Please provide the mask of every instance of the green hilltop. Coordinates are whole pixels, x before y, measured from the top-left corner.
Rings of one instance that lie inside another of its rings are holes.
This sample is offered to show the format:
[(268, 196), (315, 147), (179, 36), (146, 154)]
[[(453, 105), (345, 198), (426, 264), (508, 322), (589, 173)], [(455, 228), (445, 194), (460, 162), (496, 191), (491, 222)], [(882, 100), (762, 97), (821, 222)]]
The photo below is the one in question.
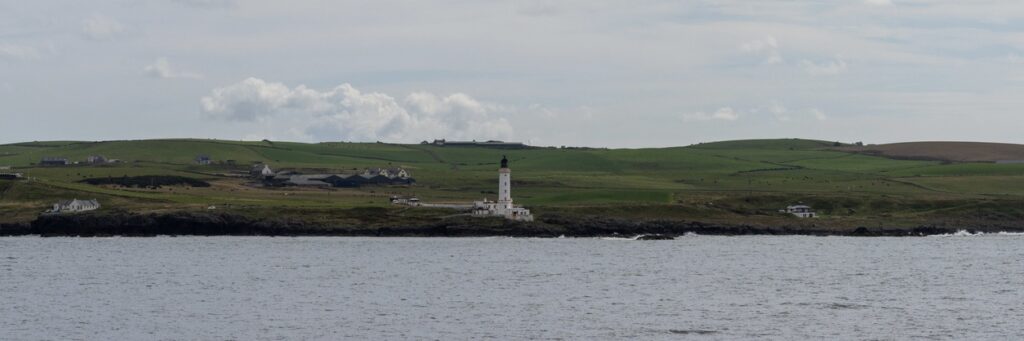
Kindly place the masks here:
[[(1024, 164), (897, 159), (837, 149), (834, 142), (794, 139), (726, 141), (671, 148), (620, 149), (531, 147), (522, 149), (370, 143), (303, 143), (268, 141), (254, 142), (190, 139), (95, 142), (53, 141), (0, 145), (0, 165), (28, 175), (33, 181), (0, 180), (0, 222), (28, 221), (58, 199), (99, 198), (104, 209), (146, 212), (207, 209), (211, 206), (256, 215), (286, 214), (307, 219), (356, 219), (347, 213), (357, 208), (382, 207), (395, 212), (409, 210), (390, 206), (387, 199), (391, 194), (414, 195), (426, 202), (456, 203), (495, 197), (497, 161), (507, 154), (513, 171), (513, 199), (540, 214), (598, 215), (640, 219), (680, 219), (755, 224), (852, 226), (986, 223), (1017, 224), (1024, 211)], [(357, 189), (255, 188), (231, 172), (244, 172), (257, 161), (276, 169), (291, 169), (303, 172), (352, 172), (371, 167), (404, 167), (418, 182), (412, 186), (365, 186)], [(154, 189), (87, 185), (81, 180), (144, 175), (176, 176), (208, 181), (212, 187), (166, 186)], [(121, 163), (43, 167), (38, 165), (43, 157), (61, 157), (80, 162), (97, 154)], [(823, 217), (812, 220), (800, 220), (777, 212), (794, 203), (811, 204)], [(233, 159), (234, 164), (197, 165), (193, 159), (203, 153), (219, 164)], [(450, 213), (424, 209), (416, 214), (443, 216)]]

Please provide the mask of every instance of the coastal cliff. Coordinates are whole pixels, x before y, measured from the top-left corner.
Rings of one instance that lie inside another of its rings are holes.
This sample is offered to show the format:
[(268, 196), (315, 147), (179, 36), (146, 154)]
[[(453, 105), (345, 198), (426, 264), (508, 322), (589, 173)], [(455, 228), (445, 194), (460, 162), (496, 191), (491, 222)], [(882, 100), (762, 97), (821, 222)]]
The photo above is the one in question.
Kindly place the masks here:
[[(382, 236), (464, 237), (483, 236), (537, 237), (592, 237), (652, 234), (676, 236), (691, 233), (702, 235), (823, 235), (864, 236), (916, 236), (955, 233), (961, 228), (922, 226), (910, 228), (847, 228), (843, 229), (715, 224), (692, 221), (654, 220), (637, 220), (584, 216), (551, 215), (542, 217), (535, 222), (520, 222), (501, 219), (482, 219), (463, 217), (444, 219), (427, 219), (417, 222), (383, 220), (365, 223), (336, 224), (314, 223), (290, 218), (270, 219), (259, 219), (231, 213), (180, 212), (139, 214), (124, 212), (106, 212), (41, 216), (30, 223), (0, 225), (0, 236), (30, 235), (53, 236), (132, 236), (187, 235), (215, 236), (222, 235), (246, 236)], [(1024, 231), (1024, 228), (1013, 226), (986, 226), (971, 229), (970, 232)]]

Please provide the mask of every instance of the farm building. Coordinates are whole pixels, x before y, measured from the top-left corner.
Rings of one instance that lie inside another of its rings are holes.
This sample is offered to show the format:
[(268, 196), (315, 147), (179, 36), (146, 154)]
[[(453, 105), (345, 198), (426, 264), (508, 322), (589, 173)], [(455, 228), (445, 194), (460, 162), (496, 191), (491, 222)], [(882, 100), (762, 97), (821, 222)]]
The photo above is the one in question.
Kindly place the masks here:
[(64, 166), (70, 164), (67, 158), (59, 157), (43, 157), (40, 162), (40, 165), (45, 166)]
[(288, 180), (284, 181), (286, 185), (296, 186), (313, 187), (330, 187), (333, 185), (322, 180), (330, 175), (319, 174), (321, 175), (314, 174), (312, 175), (290, 175)]
[(92, 155), (87, 157), (86, 161), (87, 163), (96, 164), (106, 163), (108, 162), (107, 158), (101, 155)]
[(195, 159), (194, 159), (197, 164), (202, 165), (209, 165), (213, 162), (212, 161), (211, 157), (209, 155), (199, 154), (201, 155), (197, 155)]
[(21, 173), (7, 172), (0, 171), (0, 179), (7, 180), (14, 180), (23, 178), (23, 174)]
[(389, 200), (392, 204), (398, 205), (419, 206), (420, 201), (417, 197), (411, 196), (413, 197), (407, 196), (391, 196)]

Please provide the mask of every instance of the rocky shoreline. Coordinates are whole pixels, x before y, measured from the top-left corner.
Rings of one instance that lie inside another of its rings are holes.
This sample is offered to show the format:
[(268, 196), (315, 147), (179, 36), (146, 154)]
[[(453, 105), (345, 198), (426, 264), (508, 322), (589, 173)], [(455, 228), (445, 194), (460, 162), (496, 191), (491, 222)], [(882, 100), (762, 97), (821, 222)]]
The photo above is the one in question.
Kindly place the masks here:
[(529, 223), (508, 221), (500, 219), (477, 219), (465, 217), (448, 219), (432, 219), (414, 224), (379, 221), (348, 226), (326, 226), (293, 219), (256, 219), (232, 213), (181, 212), (154, 214), (140, 214), (123, 212), (41, 216), (31, 223), (13, 224), (0, 224), (0, 236), (38, 235), (43, 236), (128, 236), (139, 237), (163, 235), (224, 236), (296, 236), (465, 237), (496, 236), (523, 237), (599, 237), (649, 235), (679, 236), (691, 233), (701, 235), (777, 235), (858, 236), (916, 236), (950, 234), (963, 230), (971, 232), (1024, 232), (1024, 228), (1011, 226), (992, 226), (970, 229), (929, 226), (910, 228), (871, 228), (841, 229), (712, 224), (692, 221), (658, 220), (631, 220), (586, 216), (542, 216), (538, 221)]

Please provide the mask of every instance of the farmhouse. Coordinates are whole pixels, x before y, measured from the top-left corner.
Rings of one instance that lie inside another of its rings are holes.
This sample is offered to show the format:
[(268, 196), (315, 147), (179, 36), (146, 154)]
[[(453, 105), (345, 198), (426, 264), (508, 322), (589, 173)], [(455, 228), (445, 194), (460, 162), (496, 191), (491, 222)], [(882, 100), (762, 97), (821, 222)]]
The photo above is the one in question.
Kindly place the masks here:
[(96, 164), (106, 163), (108, 162), (107, 158), (101, 155), (92, 155), (87, 157), (86, 161), (87, 163)]
[(40, 165), (45, 166), (65, 166), (69, 164), (68, 158), (58, 157), (43, 157), (40, 162)]
[(87, 200), (72, 199), (74, 200), (63, 200), (53, 205), (53, 208), (46, 212), (51, 213), (69, 213), (89, 211), (99, 209), (100, 205), (96, 199)]
[(209, 155), (202, 154), (195, 156), (195, 162), (200, 165), (210, 165), (212, 161), (212, 160)]
[(254, 177), (273, 177), (275, 174), (268, 165), (264, 164), (254, 164), (250, 171), (250, 175)]
[(513, 205), (513, 201), (511, 197), (511, 171), (509, 167), (507, 158), (503, 157), (499, 171), (499, 186), (498, 199), (496, 202), (488, 201), (486, 198), (482, 201), (476, 201), (473, 206), (472, 215), (479, 217), (499, 216), (510, 220), (527, 221), (532, 221), (533, 217), (529, 210), (522, 207), (517, 207)]
[(779, 212), (791, 214), (798, 217), (803, 218), (814, 218), (817, 216), (813, 209), (809, 206), (805, 205), (792, 205), (783, 210)]

